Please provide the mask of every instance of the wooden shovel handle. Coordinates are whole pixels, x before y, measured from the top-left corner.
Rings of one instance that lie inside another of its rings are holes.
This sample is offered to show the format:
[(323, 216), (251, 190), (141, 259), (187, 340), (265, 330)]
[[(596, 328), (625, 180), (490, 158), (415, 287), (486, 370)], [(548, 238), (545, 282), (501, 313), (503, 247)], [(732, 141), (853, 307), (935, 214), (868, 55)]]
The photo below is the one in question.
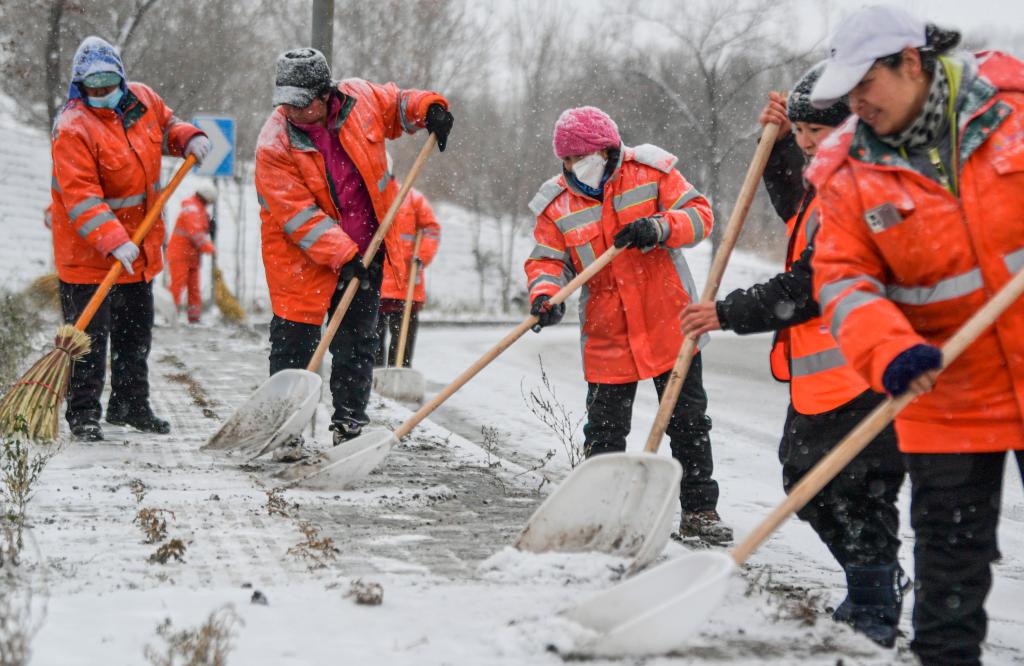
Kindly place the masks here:
[(410, 268), (406, 297), (403, 309), (403, 313), (397, 349), (396, 360), (399, 368), (405, 367), (405, 352), (415, 290), (418, 267), (417, 259), (422, 238), (422, 229), (416, 232)]
[[(142, 222), (131, 238), (132, 242), (139, 246), (159, 217), (164, 206), (181, 181), (196, 162), (196, 157), (190, 154), (158, 196), (154, 204), (147, 212)], [(83, 332), (98, 310), (109, 291), (123, 272), (124, 268), (121, 262), (115, 259), (103, 280), (76, 321), (74, 327)]]
[[(362, 259), (363, 266), (369, 268), (396, 215), (436, 143), (436, 135), (430, 133), (400, 189), (374, 235)], [(307, 367), (308, 371), (317, 373), (323, 358), (358, 290), (360, 282), (358, 278), (353, 278), (349, 282)]]
[[(728, 262), (739, 236), (750, 207), (755, 197), (757, 188), (780, 128), (778, 124), (770, 123), (765, 126), (743, 182), (736, 205), (729, 220), (721, 243), (713, 260), (701, 298), (701, 303), (713, 303), (716, 297)], [(649, 453), (657, 452), (678, 399), (684, 379), (688, 372), (698, 342), (691, 336), (686, 335), (662, 395), (657, 414), (645, 446), (645, 451)]]
[[(794, 513), (802, 508), (835, 477), (916, 397), (907, 392), (896, 398), (888, 398), (851, 431), (836, 447), (806, 474), (785, 499), (745, 540), (732, 550), (731, 555), (738, 565), (742, 565), (759, 546)], [(949, 367), (998, 317), (1024, 293), (1024, 271), (1021, 271), (967, 321), (943, 346), (942, 370)]]
[[(418, 424), (517, 340), (539, 321), (539, 316), (531, 315), (519, 324), (515, 328), (415, 413), (394, 432), (396, 439), (400, 439), (409, 433)], [(613, 246), (606, 251), (551, 298), (548, 302), (552, 304), (562, 303), (573, 293), (614, 259), (622, 250)]]

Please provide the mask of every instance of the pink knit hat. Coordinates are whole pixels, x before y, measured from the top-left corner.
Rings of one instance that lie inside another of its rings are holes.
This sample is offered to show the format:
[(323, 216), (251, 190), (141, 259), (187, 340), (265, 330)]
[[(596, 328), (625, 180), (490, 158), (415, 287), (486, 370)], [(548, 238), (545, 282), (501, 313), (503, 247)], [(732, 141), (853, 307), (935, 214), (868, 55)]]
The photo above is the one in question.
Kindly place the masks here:
[(608, 115), (596, 107), (586, 106), (566, 109), (556, 122), (553, 139), (554, 154), (560, 159), (570, 156), (578, 156), (585, 155), (609, 148), (619, 148), (621, 140), (617, 126)]

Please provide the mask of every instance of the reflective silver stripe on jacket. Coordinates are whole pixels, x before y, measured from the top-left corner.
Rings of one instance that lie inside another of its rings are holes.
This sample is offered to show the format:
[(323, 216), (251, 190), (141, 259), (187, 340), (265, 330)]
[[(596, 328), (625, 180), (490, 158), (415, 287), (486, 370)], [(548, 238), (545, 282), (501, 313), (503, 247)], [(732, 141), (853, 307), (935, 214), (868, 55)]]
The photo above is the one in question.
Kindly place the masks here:
[(886, 294), (890, 300), (897, 303), (916, 306), (933, 304), (966, 296), (982, 288), (983, 280), (979, 267), (965, 273), (941, 280), (932, 287), (908, 287), (889, 284), (886, 288)]
[(574, 246), (578, 256), (584, 269), (594, 262), (596, 259), (596, 255), (594, 250), (592, 244), (588, 242), (582, 245)]
[(311, 219), (320, 212), (319, 207), (315, 204), (303, 209), (291, 218), (288, 221), (284, 226), (285, 233), (292, 234), (296, 231), (306, 222)]
[(410, 241), (414, 241), (415, 239), (415, 234), (400, 234), (400, 238), (401, 240)]
[[(691, 302), (698, 303), (699, 295), (690, 270), (684, 256), (684, 254), (680, 248), (667, 248), (670, 257), (676, 270), (677, 276), (683, 288), (690, 298)], [(699, 338), (697, 346), (700, 349), (709, 342), (710, 338), (709, 334), (704, 334)]]
[(1004, 263), (1011, 274), (1015, 274), (1024, 268), (1024, 248), (1008, 253), (1004, 258)]
[(269, 207), (266, 201), (261, 194), (257, 193), (257, 197), (259, 206), (264, 210), (269, 211)]
[(423, 237), (436, 240), (440, 240), (440, 229), (434, 228), (424, 228), (422, 232)]
[(865, 282), (873, 286), (878, 293), (884, 292), (884, 285), (879, 281), (872, 277), (865, 275), (859, 275), (854, 277), (841, 279), (825, 285), (821, 288), (818, 298), (822, 310), (836, 298), (841, 295), (851, 287), (861, 282)]
[(142, 193), (122, 198), (114, 198), (104, 199), (104, 201), (110, 208), (115, 210), (135, 206), (144, 204), (146, 199), (146, 193)]
[(86, 238), (93, 231), (106, 222), (118, 219), (109, 211), (104, 211), (93, 218), (78, 228), (78, 233), (82, 238)]
[(545, 274), (544, 274), (531, 281), (528, 286), (528, 291), (532, 292), (536, 286), (546, 283), (555, 285), (560, 289), (567, 283), (564, 279)]
[(564, 188), (558, 184), (558, 177), (555, 177), (545, 182), (531, 200), (528, 205), (528, 207), (534, 215), (539, 216), (556, 197), (560, 195)]
[(528, 259), (533, 260), (542, 260), (546, 259), (557, 260), (561, 260), (564, 256), (564, 252), (541, 244), (536, 244)]
[(403, 128), (407, 133), (411, 133), (416, 132), (419, 128), (414, 124), (409, 124), (407, 120), (407, 110), (409, 99), (409, 95), (404, 94), (400, 96), (400, 121)]
[(303, 250), (308, 250), (327, 230), (336, 225), (336, 223), (331, 217), (326, 217), (318, 223), (298, 242), (298, 246)]
[(72, 221), (76, 220), (80, 216), (98, 205), (102, 204), (104, 201), (97, 197), (88, 197), (70, 209), (68, 213)]
[(669, 210), (677, 210), (683, 207), (695, 198), (702, 196), (700, 192), (695, 187), (691, 187), (690, 189), (683, 193), (677, 201), (670, 206)]
[(846, 362), (844, 356), (838, 348), (834, 348), (808, 355), (791, 359), (791, 373), (793, 377), (797, 377), (806, 376), (837, 368), (844, 366)]
[(55, 176), (51, 176), (51, 188), (55, 190), (56, 192), (61, 193), (62, 191), (58, 182)]
[(649, 182), (634, 188), (614, 197), (613, 206), (616, 211), (621, 211), (632, 206), (658, 198), (658, 186), (657, 182)]
[(386, 172), (382, 177), (378, 183), (378, 188), (379, 192), (383, 192), (386, 187), (388, 179), (388, 175)]
[(704, 224), (700, 216), (699, 212), (691, 208), (682, 210), (684, 211), (690, 221), (693, 233), (693, 241), (684, 245), (686, 247), (693, 247), (700, 243), (704, 238)]
[(820, 225), (820, 220), (816, 209), (807, 219), (804, 230), (805, 240), (809, 244), (813, 241), (814, 236)]
[(564, 234), (574, 229), (600, 220), (602, 216), (602, 209), (601, 205), (597, 205), (568, 214), (555, 221), (557, 228)]
[(830, 331), (834, 339), (839, 340), (838, 333), (847, 316), (853, 311), (862, 306), (878, 300), (884, 300), (883, 296), (862, 291), (853, 291), (840, 299), (833, 312)]

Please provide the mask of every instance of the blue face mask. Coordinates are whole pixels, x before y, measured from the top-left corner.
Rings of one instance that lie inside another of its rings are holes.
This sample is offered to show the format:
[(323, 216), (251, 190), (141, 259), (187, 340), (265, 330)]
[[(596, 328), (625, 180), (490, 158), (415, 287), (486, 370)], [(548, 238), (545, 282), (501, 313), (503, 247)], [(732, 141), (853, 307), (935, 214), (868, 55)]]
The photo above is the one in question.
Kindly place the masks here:
[(89, 106), (96, 108), (115, 109), (123, 97), (123, 92), (120, 87), (106, 95), (99, 97), (87, 96), (86, 99)]

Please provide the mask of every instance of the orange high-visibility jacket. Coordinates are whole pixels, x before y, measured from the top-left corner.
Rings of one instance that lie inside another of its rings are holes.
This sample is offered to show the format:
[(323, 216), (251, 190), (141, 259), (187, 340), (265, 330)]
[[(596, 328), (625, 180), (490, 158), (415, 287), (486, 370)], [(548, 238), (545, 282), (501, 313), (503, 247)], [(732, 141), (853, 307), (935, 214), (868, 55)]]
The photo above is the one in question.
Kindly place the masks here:
[(616, 384), (654, 377), (672, 368), (683, 340), (679, 319), (683, 307), (699, 297), (681, 248), (694, 246), (709, 235), (714, 221), (708, 201), (674, 168), (677, 158), (656, 146), (622, 147), (619, 165), (604, 186), (603, 203), (580, 193), (560, 175), (546, 182), (529, 205), (537, 216), (534, 234), (537, 244), (525, 265), (531, 301), (541, 294), (553, 295), (575, 275), (613, 245), (613, 237), (620, 229), (638, 218), (658, 215), (666, 236), (661, 245), (645, 253), (633, 248), (626, 250), (581, 288), (580, 309), (584, 371), (587, 382)]
[[(866, 382), (847, 364), (839, 347), (823, 319), (819, 316), (779, 331), (770, 355), (773, 376), (780, 381), (789, 382), (792, 405), (797, 412), (808, 415), (819, 414), (836, 409), (868, 389)], [(800, 210), (787, 221), (788, 246), (786, 264), (787, 271), (807, 248), (818, 231), (820, 222), (817, 197), (810, 191), (811, 200), (800, 205)]]
[[(424, 273), (436, 254), (440, 241), (441, 229), (427, 200), (420, 192), (411, 188), (394, 221), (394, 227), (398, 229), (406, 256), (411, 258), (417, 231), (423, 231), (418, 256), (422, 263), (421, 269), (417, 272), (413, 298), (415, 302), (424, 303), (426, 299)], [(398, 276), (388, 262), (384, 268), (381, 298), (405, 300), (408, 288), (408, 270), (403, 277)]]
[(191, 264), (199, 264), (200, 253), (211, 253), (215, 251), (209, 234), (210, 222), (205, 203), (195, 194), (183, 201), (167, 246), (167, 256), (169, 262), (181, 262)]
[[(884, 144), (854, 118), (834, 133), (813, 163), (808, 175), (818, 186), (822, 218), (813, 264), (815, 288), (827, 319), (848, 361), (878, 391), (883, 391), (882, 375), (893, 358), (918, 343), (940, 346), (1024, 265), (1024, 63), (1000, 53), (979, 54), (977, 76), (965, 69), (959, 118), (959, 197), (910, 167), (899, 152)], [(1019, 300), (941, 375), (933, 391), (917, 399), (895, 419), (901, 450), (912, 453), (982, 452), (1024, 448), (1024, 300)]]
[[(181, 155), (186, 145), (200, 130), (176, 118), (158, 95), (145, 84), (129, 83), (123, 119), (115, 110), (91, 108), (80, 98), (69, 101), (55, 121), (52, 145), (53, 176), (51, 184), (54, 250), (57, 270), (61, 281), (79, 284), (99, 284), (113, 263), (110, 251), (128, 241), (159, 194), (161, 154)], [(164, 224), (161, 218), (146, 236), (133, 266), (135, 275), (122, 272), (118, 283), (149, 281), (162, 269), (161, 249), (164, 236)]]
[[(260, 206), (262, 251), (273, 312), (281, 318), (302, 323), (321, 324), (337, 285), (339, 268), (357, 254), (358, 248), (337, 223), (340, 215), (323, 159), (306, 134), (287, 121), (281, 108), (276, 108), (262, 128), (257, 144), (255, 177)], [(399, 188), (387, 174), (385, 139), (397, 139), (403, 132), (412, 133), (424, 127), (427, 110), (432, 103), (447, 107), (447, 101), (435, 92), (399, 89), (394, 83), (378, 84), (351, 78), (337, 85), (343, 106), (336, 122), (340, 143), (364, 179), (378, 221), (382, 221)], [(384, 244), (390, 269), (404, 281), (410, 257), (394, 224), (386, 235)]]

